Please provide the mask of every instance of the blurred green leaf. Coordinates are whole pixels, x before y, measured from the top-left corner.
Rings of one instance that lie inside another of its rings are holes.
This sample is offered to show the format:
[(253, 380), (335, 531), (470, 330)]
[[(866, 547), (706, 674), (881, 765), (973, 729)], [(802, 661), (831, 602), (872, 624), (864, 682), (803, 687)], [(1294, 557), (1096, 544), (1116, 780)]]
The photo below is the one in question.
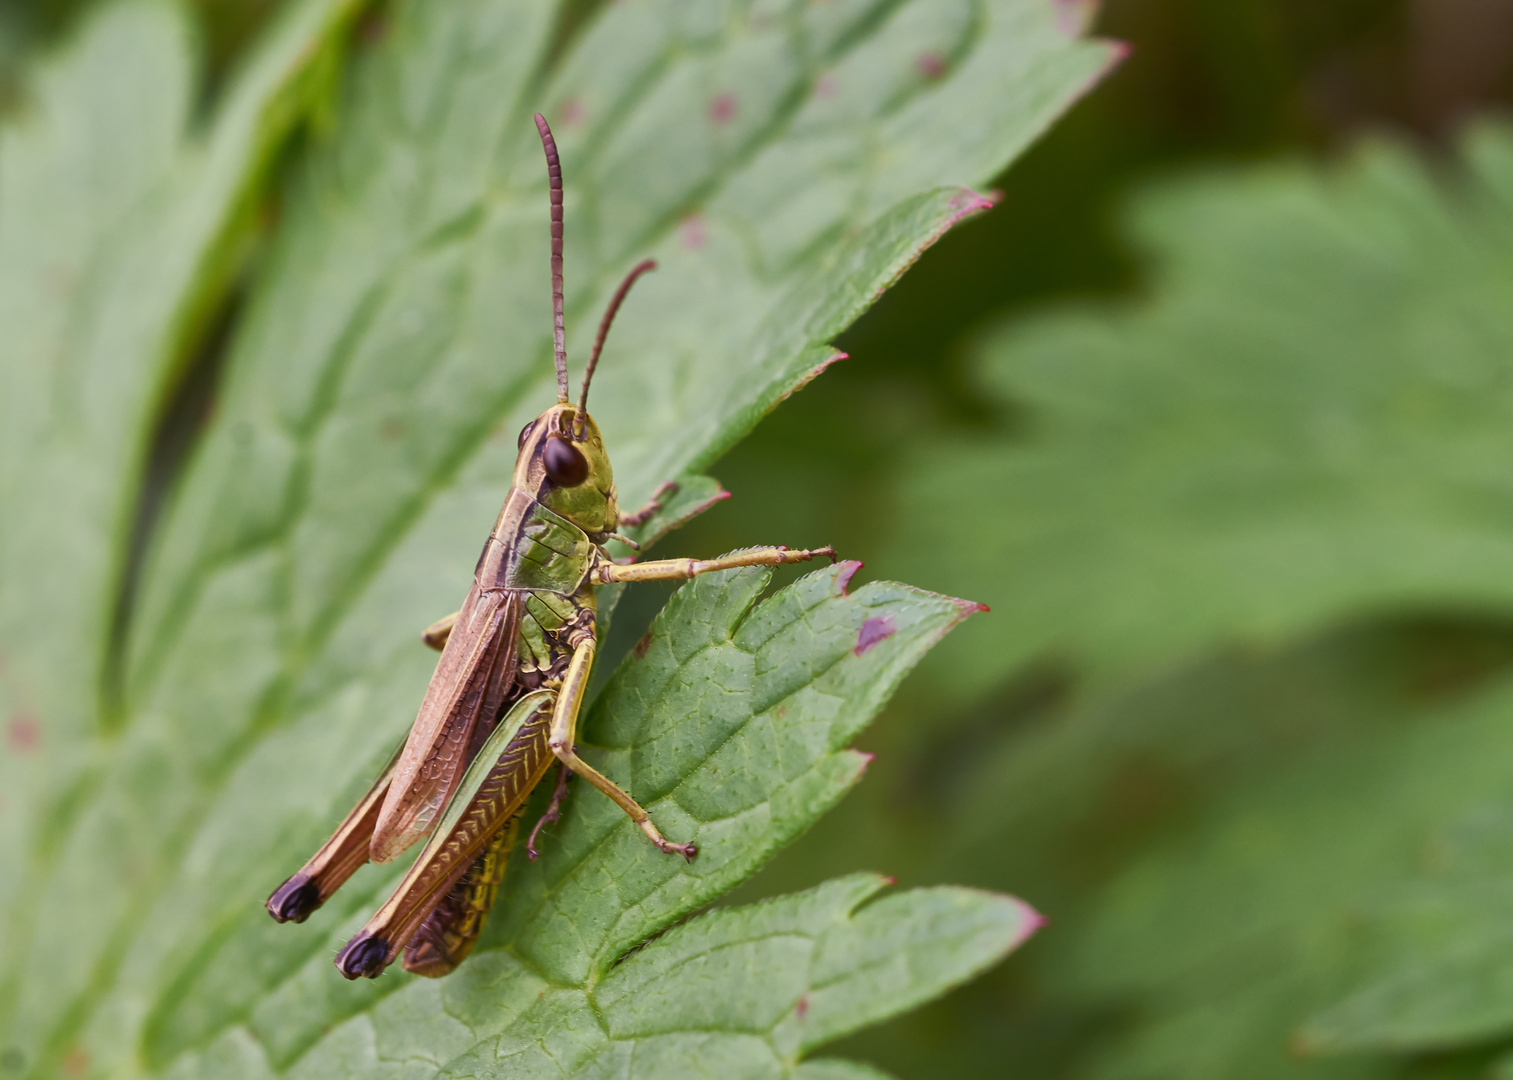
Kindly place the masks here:
[(982, 598), (996, 611), (949, 660), (952, 689), (978, 692), (1028, 660), (1051, 656), (1100, 674), (1157, 669), (1225, 640), (1284, 641), (1347, 618), (1425, 606), (1507, 612), (1513, 600), (1513, 363), (1513, 138), (1490, 127), (1466, 140), (1462, 167), (1443, 177), (1401, 148), (1373, 144), (1328, 171), (1279, 165), (1167, 185), (1137, 202), (1131, 218), (1136, 241), (1154, 255), (1145, 296), (1117, 306), (1090, 305), (1022, 322), (987, 342), (982, 373), (990, 389), (1010, 404), (1010, 435), (993, 443), (962, 441), (921, 448), (905, 482), (890, 566), (930, 586)]
[[(7, 723), (7, 753), (0, 756), (0, 865), (0, 955), (12, 960), (25, 952), (28, 894), (55, 854), (51, 839), (94, 776), (117, 716), (107, 688), (112, 634), (149, 447), (164, 400), (246, 253), (270, 164), (319, 101), (354, 6), (350, 0), (312, 0), (290, 5), (208, 115), (196, 119), (193, 41), (183, 10), (165, 0), (125, 0), (103, 6), (31, 79), (28, 98), (0, 132), (0, 511), (0, 707)], [(0, 967), (0, 1024), (16, 1003), (15, 969)]]
[[(516, 428), (550, 399), (544, 172), (529, 113), (540, 106), (556, 122), (567, 181), (569, 335), (579, 344), (622, 271), (646, 253), (662, 262), (618, 322), (592, 405), (613, 449), (626, 504), (704, 467), (835, 355), (827, 343), (951, 224), (984, 205), (966, 186), (988, 181), (1105, 68), (1111, 50), (1079, 39), (1078, 10), (1040, 1), (756, 5), (617, 4), (551, 60), (552, 11), (536, 3), (472, 0), (453, 4), (401, 4), (368, 25), (330, 137), (303, 157), (233, 341), (216, 413), (154, 541), (126, 638), (124, 703), (102, 713), (90, 695), (37, 713), (45, 743), (54, 727), (79, 733), (68, 760), (90, 764), (66, 809), (15, 833), (15, 848), (39, 853), (14, 887), (3, 966), (5, 1043), (41, 1074), (64, 1061), (113, 1076), (172, 1066), (222, 1075), (311, 1068), (371, 1036), (390, 1064), (432, 1070), (487, 1036), (510, 994), (537, 995), (519, 957), (536, 948), (561, 977), (597, 983), (618, 954), (729, 887), (841, 795), (860, 762), (842, 749), (923, 649), (964, 612), (956, 603), (890, 585), (839, 596), (834, 573), (784, 591), (736, 626), (765, 577), (737, 577), (721, 624), (750, 669), (751, 721), (703, 763), (687, 756), (704, 732), (688, 713), (665, 746), (641, 749), (642, 726), (666, 715), (596, 706), (587, 738), (608, 739), (607, 768), (711, 840), (693, 867), (651, 859), (607, 806), (575, 798), (561, 838), (585, 849), (514, 870), (488, 943), (460, 974), (440, 986), (397, 976), (366, 986), (340, 983), (325, 960), (330, 943), (394, 876), (376, 868), (348, 887), (317, 927), (273, 927), (258, 902), (319, 837), (411, 717), (432, 663), (412, 634), (455, 602), (509, 479)], [(113, 373), (155, 403), (230, 271), (174, 250), (193, 269), (163, 303), (176, 314), (148, 373)], [(941, 937), (937, 961), (871, 1001), (886, 1013), (939, 991), (1009, 946), (954, 952)], [(35, 446), (7, 441), (6, 518), (41, 524), (53, 485), (12, 483)], [(114, 593), (108, 586), (60, 644), (104, 671)], [(47, 575), (68, 572), (67, 552), (41, 541), (6, 567), (7, 586), (36, 563), (35, 602), (7, 604), (6, 613), (46, 611)], [(89, 532), (110, 568), (123, 563), (134, 473), (97, 484), (122, 507), (115, 532)], [(91, 469), (143, 459), (152, 407), (111, 448), (80, 451)], [(751, 635), (767, 621), (814, 637), (778, 665)], [(869, 605), (884, 611), (894, 635), (859, 657), (853, 651)], [(932, 940), (929, 896), (881, 910), (919, 914), (906, 926)], [(82, 260), (128, 298), (136, 277)], [(723, 761), (721, 776), (680, 788), (680, 778)], [(52, 660), (35, 668), (47, 680), (78, 669)], [(812, 708), (784, 710), (788, 695), (814, 693)], [(6, 625), (6, 649), (32, 628)]]
[[(1063, 995), (1138, 1003), (1139, 1022), (1116, 1045), (1103, 1076), (1276, 1076), (1288, 1053), (1309, 1056), (1346, 1050), (1429, 1051), (1489, 1041), (1509, 1032), (1512, 1000), (1494, 970), (1508, 954), (1506, 929), (1484, 914), (1469, 919), (1507, 884), (1483, 880), (1506, 865), (1489, 862), (1486, 834), (1507, 832), (1511, 693), (1505, 687), (1461, 708), (1423, 710), (1415, 721), (1335, 738), (1296, 756), (1295, 762), (1240, 783), (1131, 859), (1102, 889), (1086, 933), (1045, 973)], [(1397, 1068), (1381, 1057), (1297, 1065), (1301, 1075)]]
[[(943, 659), (949, 692), (970, 696), (1012, 675), (1051, 682), (1050, 698), (1016, 713), (998, 703), (966, 731), (975, 752), (932, 829), (950, 838), (927, 871), (1024, 892), (1054, 923), (1007, 995), (1043, 1010), (1065, 1075), (1129, 1078), (1423, 1075), (1434, 1058), (1451, 1074), (1474, 1075), (1513, 1031), (1509, 936), (1499, 920), (1506, 891), (1509, 690), (1452, 705), (1479, 647), (1445, 631), (1446, 671), (1422, 670), (1424, 642), (1383, 653), (1359, 633), (1300, 649), (1313, 634), (1411, 612), (1495, 617), (1508, 612), (1513, 501), (1508, 475), (1513, 344), (1513, 136), (1489, 126), (1465, 139), (1459, 168), (1435, 172), (1400, 148), (1372, 144), (1329, 170), (1270, 166), (1163, 186), (1135, 207), (1136, 236), (1158, 257), (1143, 297), (1030, 319), (988, 342), (986, 376), (1006, 407), (1006, 433), (922, 451), (907, 483), (889, 568), (993, 602), (968, 648)], [(1483, 671), (1507, 667), (1506, 642), (1487, 656)]]

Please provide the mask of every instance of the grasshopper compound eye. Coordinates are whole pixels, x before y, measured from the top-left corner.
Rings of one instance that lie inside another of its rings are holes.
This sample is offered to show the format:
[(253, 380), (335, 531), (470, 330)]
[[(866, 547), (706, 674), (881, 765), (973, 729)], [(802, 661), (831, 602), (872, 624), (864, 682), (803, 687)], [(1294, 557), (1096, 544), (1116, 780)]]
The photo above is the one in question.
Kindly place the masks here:
[(589, 469), (588, 462), (579, 450), (562, 437), (554, 434), (548, 438), (543, 449), (543, 463), (547, 476), (558, 486), (573, 487), (582, 483), (587, 477)]

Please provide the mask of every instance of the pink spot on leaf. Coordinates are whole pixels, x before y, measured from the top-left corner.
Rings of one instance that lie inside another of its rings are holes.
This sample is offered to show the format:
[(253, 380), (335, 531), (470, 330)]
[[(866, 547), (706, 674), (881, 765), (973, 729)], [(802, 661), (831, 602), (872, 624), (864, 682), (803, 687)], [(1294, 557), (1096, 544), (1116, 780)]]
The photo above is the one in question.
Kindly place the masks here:
[(809, 1007), (809, 995), (805, 994), (800, 998), (795, 1007), (795, 1014), (798, 1019), (802, 1020), (806, 1017)]
[(856, 560), (844, 560), (835, 565), (835, 584), (839, 595), (843, 597), (847, 596), (850, 583), (858, 571), (864, 566), (863, 562)]
[(876, 759), (877, 754), (870, 752), (857, 752), (861, 760), (861, 763), (858, 775), (864, 773)]
[(7, 742), (11, 751), (19, 755), (29, 753), (36, 749), (40, 736), (39, 724), (29, 716), (22, 715), (14, 718), (9, 722), (7, 729)]
[(878, 644), (896, 633), (896, 625), (892, 614), (868, 618), (861, 627), (853, 653), (858, 656), (863, 655)]
[(712, 99), (709, 108), (709, 115), (712, 122), (721, 125), (729, 123), (735, 116), (737, 104), (737, 100), (734, 94), (727, 92), (722, 92)]
[(930, 80), (938, 80), (945, 74), (947, 66), (946, 58), (940, 53), (935, 51), (927, 51), (918, 55), (916, 59), (916, 66), (921, 75)]
[(838, 91), (838, 83), (832, 74), (827, 73), (821, 76), (815, 84), (814, 93), (817, 98), (833, 98)]
[(708, 239), (706, 227), (701, 215), (695, 214), (684, 219), (681, 225), (681, 241), (684, 248), (691, 250), (697, 250), (703, 247)]
[(952, 601), (963, 613), (967, 615), (978, 613), (986, 613), (991, 610), (988, 605), (976, 602), (965, 600), (957, 599)]

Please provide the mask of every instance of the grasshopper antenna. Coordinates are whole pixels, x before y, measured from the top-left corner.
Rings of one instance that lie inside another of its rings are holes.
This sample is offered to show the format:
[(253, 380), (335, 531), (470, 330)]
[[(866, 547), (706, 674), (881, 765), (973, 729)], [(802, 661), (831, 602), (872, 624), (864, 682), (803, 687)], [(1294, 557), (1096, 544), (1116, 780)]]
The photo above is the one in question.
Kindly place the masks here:
[(610, 303), (601, 321), (593, 350), (586, 369), (581, 389), (578, 407), (579, 425), (586, 414), (586, 402), (590, 384), (611, 325), (623, 301), (637, 278), (646, 272), (656, 269), (657, 263), (652, 259), (646, 259), (633, 268), (619, 286)]
[(554, 324), (554, 353), (559, 403), (566, 404), (570, 402), (566, 361), (563, 278), (563, 192), (560, 161), (555, 142), (547, 122), (542, 114), (536, 112), (535, 121), (547, 159), (551, 202), (551, 263)]

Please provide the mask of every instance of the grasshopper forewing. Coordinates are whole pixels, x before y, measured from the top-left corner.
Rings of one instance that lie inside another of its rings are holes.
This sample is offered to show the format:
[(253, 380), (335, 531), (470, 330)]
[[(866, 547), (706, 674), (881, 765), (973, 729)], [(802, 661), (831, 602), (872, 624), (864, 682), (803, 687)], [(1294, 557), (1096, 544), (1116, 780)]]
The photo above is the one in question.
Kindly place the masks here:
[[(494, 900), (518, 829), (518, 814), (554, 760), (612, 798), (661, 851), (693, 858), (695, 844), (668, 842), (629, 794), (576, 756), (575, 729), (595, 654), (596, 588), (609, 582), (682, 579), (729, 567), (791, 563), (834, 554), (831, 549), (752, 548), (715, 560), (672, 559), (621, 566), (604, 549), (617, 527), (646, 520), (658, 506), (655, 500), (634, 514), (621, 515), (610, 464), (598, 427), (586, 410), (587, 390), (612, 321), (632, 282), (655, 264), (648, 260), (635, 267), (618, 288), (602, 320), (576, 406), (568, 398), (562, 283), (562, 184), (557, 149), (544, 118), (535, 117), (547, 159), (551, 208), (551, 267), (558, 402), (522, 430), (511, 488), (479, 559), (472, 587), (458, 613), (429, 627), (422, 639), (443, 650), (409, 736), (384, 771), (317, 854), (268, 898), (267, 909), (277, 921), (304, 921), (365, 861), (389, 862), (422, 838), (430, 838), (394, 893), (335, 959), (347, 978), (374, 977), (403, 952), (405, 969), (427, 976), (446, 975), (471, 951)], [(560, 785), (543, 820), (554, 820), (564, 786)]]

